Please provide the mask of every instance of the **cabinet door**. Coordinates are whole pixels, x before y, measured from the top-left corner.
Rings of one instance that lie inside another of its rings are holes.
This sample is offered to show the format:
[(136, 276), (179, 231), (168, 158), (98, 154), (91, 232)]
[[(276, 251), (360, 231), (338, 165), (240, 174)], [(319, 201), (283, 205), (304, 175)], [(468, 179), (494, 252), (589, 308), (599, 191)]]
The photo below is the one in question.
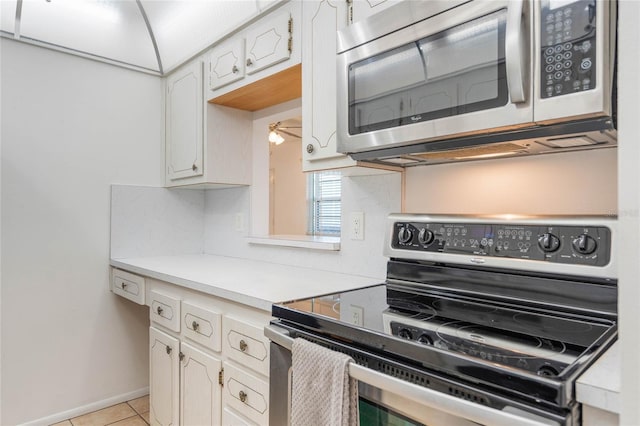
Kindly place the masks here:
[(303, 38), (304, 44), (302, 53), (304, 66), (302, 71), (303, 85), (303, 144), (302, 149), (303, 161), (303, 170), (307, 171), (327, 168), (326, 163), (318, 163), (318, 160), (343, 158), (347, 160), (345, 155), (336, 152), (336, 31), (347, 24), (347, 3), (342, 0), (322, 0), (303, 2)]
[(199, 60), (180, 70), (167, 78), (166, 101), (166, 156), (168, 177), (172, 180), (201, 175), (203, 174), (203, 101), (202, 78), (202, 64)]
[(351, 21), (352, 23), (366, 18), (397, 3), (403, 0), (353, 0), (352, 3)]
[(290, 57), (291, 53), (290, 43), (293, 43), (291, 36), (293, 21), (289, 12), (273, 15), (275, 16), (269, 18), (265, 24), (256, 27), (248, 31), (246, 35), (246, 73), (250, 75), (265, 68), (286, 60)]
[(150, 348), (150, 420), (152, 425), (178, 425), (179, 401), (179, 341), (172, 337), (150, 326), (149, 342)]
[(221, 420), (221, 388), (218, 382), (218, 375), (223, 365), (220, 360), (201, 351), (183, 342), (181, 348), (180, 381), (180, 413), (181, 425), (219, 425)]
[(231, 39), (212, 50), (209, 63), (209, 88), (213, 90), (242, 79), (245, 74), (245, 41), (243, 37), (238, 37)]

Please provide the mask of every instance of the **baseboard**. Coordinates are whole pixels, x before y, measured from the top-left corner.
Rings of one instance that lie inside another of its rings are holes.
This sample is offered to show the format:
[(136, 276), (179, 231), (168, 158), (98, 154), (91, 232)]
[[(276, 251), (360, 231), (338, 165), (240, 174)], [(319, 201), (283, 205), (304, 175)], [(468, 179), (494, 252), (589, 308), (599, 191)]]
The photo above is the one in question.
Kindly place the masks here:
[(21, 424), (24, 426), (39, 426), (50, 425), (75, 417), (82, 415), (137, 398), (147, 395), (149, 392), (149, 388), (148, 387), (109, 398), (69, 410), (35, 420)]

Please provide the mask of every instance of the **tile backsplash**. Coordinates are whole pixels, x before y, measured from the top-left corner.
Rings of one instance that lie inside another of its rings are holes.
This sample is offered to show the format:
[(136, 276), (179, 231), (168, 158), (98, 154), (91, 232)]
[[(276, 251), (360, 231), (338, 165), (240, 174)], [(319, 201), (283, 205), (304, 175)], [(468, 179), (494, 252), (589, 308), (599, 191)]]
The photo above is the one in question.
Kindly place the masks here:
[[(243, 187), (215, 190), (189, 190), (117, 185), (112, 186), (111, 241), (111, 258), (117, 258), (202, 253), (244, 258), (319, 269), (384, 279), (386, 271), (386, 259), (382, 253), (386, 229), (386, 218), (389, 213), (399, 212), (401, 207), (401, 175), (397, 173), (383, 175), (342, 177), (342, 215), (344, 224), (351, 212), (364, 212), (364, 240), (351, 240), (347, 232), (343, 232), (340, 251), (329, 251), (249, 244), (246, 238), (249, 234), (251, 187)], [(238, 214), (243, 220), (242, 230), (236, 230)]]
[(203, 247), (205, 194), (203, 190), (168, 189), (164, 188), (121, 185), (112, 185), (111, 198), (111, 258), (118, 258), (202, 253)]

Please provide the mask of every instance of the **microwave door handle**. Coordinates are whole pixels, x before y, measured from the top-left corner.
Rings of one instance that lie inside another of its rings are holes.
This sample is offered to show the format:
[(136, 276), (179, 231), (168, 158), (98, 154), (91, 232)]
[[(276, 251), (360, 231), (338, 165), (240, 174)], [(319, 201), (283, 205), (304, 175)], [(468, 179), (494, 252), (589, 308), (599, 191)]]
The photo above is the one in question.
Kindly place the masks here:
[(526, 101), (525, 80), (525, 55), (527, 51), (525, 42), (528, 37), (526, 28), (523, 28), (524, 0), (511, 0), (508, 5), (505, 41), (505, 47), (507, 83), (509, 91), (510, 97), (512, 103), (521, 103)]

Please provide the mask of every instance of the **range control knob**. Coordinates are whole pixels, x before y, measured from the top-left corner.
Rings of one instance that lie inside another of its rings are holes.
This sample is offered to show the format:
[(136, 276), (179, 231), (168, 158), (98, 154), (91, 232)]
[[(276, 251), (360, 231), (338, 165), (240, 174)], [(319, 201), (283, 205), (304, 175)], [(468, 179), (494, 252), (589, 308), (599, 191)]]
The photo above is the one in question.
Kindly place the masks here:
[(419, 233), (418, 238), (419, 243), (423, 245), (427, 245), (434, 241), (434, 234), (431, 230), (424, 228), (422, 228)]
[(398, 239), (400, 243), (407, 243), (412, 240), (413, 235), (412, 231), (407, 227), (402, 226), (398, 232)]
[(423, 334), (419, 336), (418, 341), (419, 343), (431, 346), (433, 346), (433, 340), (430, 336), (426, 334)]
[(541, 250), (548, 253), (554, 252), (558, 250), (560, 246), (560, 239), (556, 235), (549, 233), (545, 233), (538, 237), (538, 243)]
[(584, 255), (588, 255), (594, 253), (597, 248), (597, 244), (596, 240), (592, 237), (586, 234), (582, 234), (574, 239), (572, 243), (574, 250), (579, 253)]
[(413, 339), (413, 335), (411, 331), (405, 328), (403, 328), (398, 331), (398, 336), (404, 339), (411, 340)]

